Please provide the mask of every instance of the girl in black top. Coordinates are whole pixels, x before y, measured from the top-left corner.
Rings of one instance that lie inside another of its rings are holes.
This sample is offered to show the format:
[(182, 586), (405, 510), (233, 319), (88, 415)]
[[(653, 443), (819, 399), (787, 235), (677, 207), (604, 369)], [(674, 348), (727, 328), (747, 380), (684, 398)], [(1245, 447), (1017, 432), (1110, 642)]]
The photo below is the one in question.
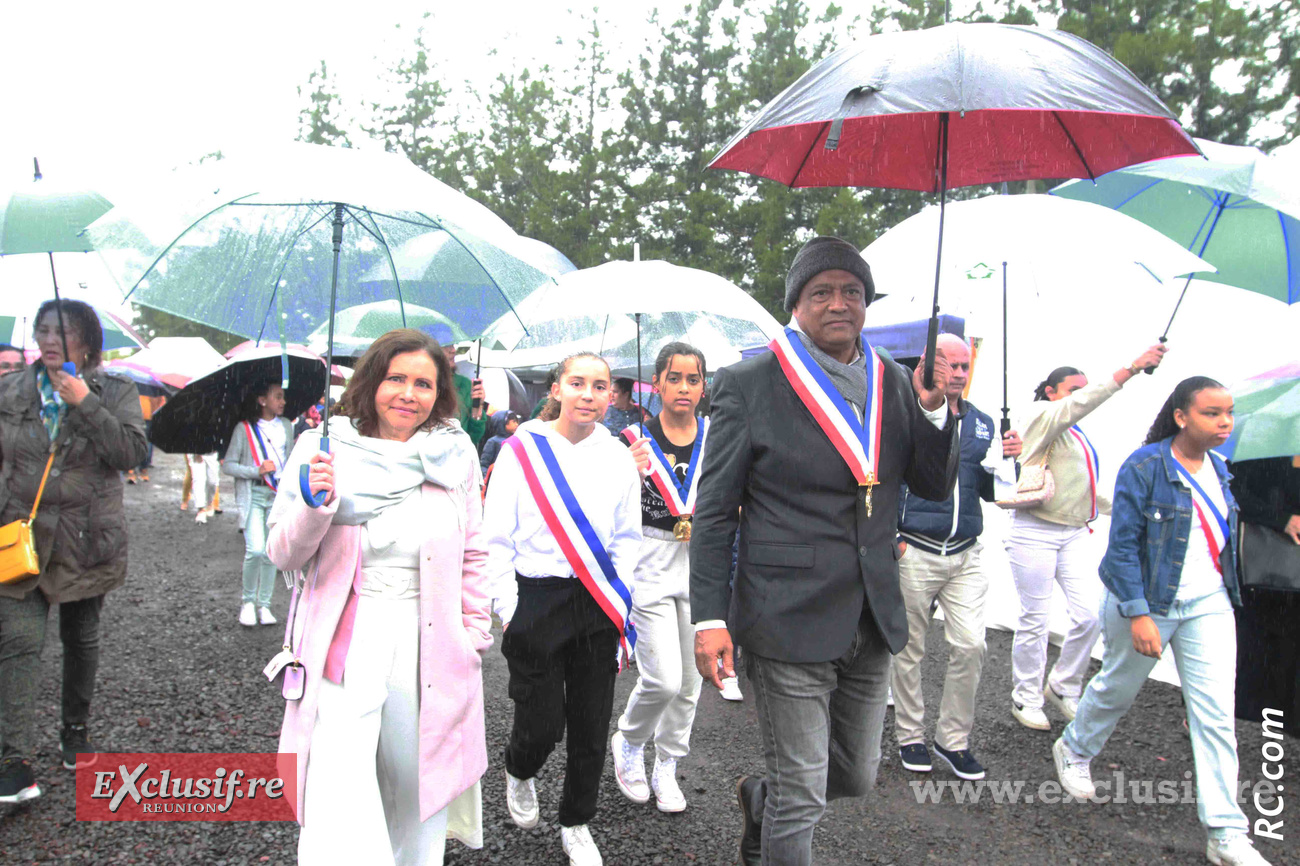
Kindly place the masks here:
[[(633, 618), (639, 635), (635, 653), (639, 676), (611, 743), (619, 789), (633, 802), (647, 803), (652, 792), (661, 812), (681, 812), (687, 804), (676, 780), (676, 762), (688, 754), (690, 733), (702, 683), (694, 661), (694, 634), (689, 599), (689, 559), (690, 518), (707, 436), (707, 420), (695, 415), (704, 392), (706, 371), (703, 353), (684, 343), (670, 343), (658, 353), (652, 385), (662, 398), (663, 410), (643, 426), (652, 443), (651, 475), (642, 481), (642, 544), (635, 577)], [(656, 761), (649, 785), (646, 780), (644, 746), (653, 740)], [(624, 431), (624, 438), (632, 442), (642, 434), (636, 426)]]

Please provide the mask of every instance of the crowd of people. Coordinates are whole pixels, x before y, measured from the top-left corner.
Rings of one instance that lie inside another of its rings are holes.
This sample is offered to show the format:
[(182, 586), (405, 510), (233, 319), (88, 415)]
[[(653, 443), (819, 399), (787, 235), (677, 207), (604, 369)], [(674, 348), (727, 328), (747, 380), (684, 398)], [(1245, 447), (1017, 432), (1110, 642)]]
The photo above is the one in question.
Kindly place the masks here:
[[(755, 701), (765, 772), (735, 783), (740, 863), (811, 864), (813, 831), (831, 799), (866, 796), (875, 785), (890, 694), (902, 766), (931, 773), (935, 757), (962, 780), (986, 777), (971, 739), (983, 660), (988, 576), (980, 562), (984, 501), (1011, 509), (1007, 552), (1020, 602), (1007, 713), (1027, 729), (1049, 731), (1048, 706), (1069, 722), (1059, 740), (1043, 743), (1065, 791), (1081, 800), (1095, 795), (1089, 769), (1166, 648), (1178, 665), (1210, 863), (1264, 865), (1237, 801), (1238, 616), (1253, 600), (1238, 578), (1237, 520), (1268, 521), (1300, 545), (1300, 460), (1269, 473), (1233, 472), (1214, 451), (1233, 429), (1232, 397), (1218, 381), (1198, 376), (1177, 384), (1141, 447), (1123, 458), (1112, 502), (1098, 487), (1103, 459), (1079, 425), (1142, 372), (1158, 369), (1168, 347), (1157, 344), (1098, 382), (1071, 366), (1049, 371), (1013, 430), (1003, 430), (965, 398), (972, 364), (968, 344), (948, 335), (911, 371), (862, 340), (863, 318), (876, 292), (869, 267), (851, 243), (819, 236), (802, 247), (786, 275), (784, 306), (792, 318), (766, 354), (710, 372), (702, 351), (678, 341), (658, 351), (650, 383), (662, 408), (650, 417), (600, 355), (579, 352), (560, 362), (532, 419), (487, 406), (481, 384), (455, 373), (455, 350), (416, 330), (395, 330), (373, 342), (331, 412), (329, 452), (314, 421), (291, 422), (279, 382), (252, 389), (219, 468), (232, 477), (245, 550), (239, 623), (269, 625), (277, 570), (293, 585), (283, 647), (267, 671), (280, 676), (286, 704), (279, 751), (297, 753), (298, 862), (442, 863), (447, 838), (483, 846), (482, 777), (503, 773), (508, 815), (525, 830), (541, 820), (535, 778), (562, 738), (567, 750), (558, 810), (561, 849), (575, 866), (602, 864), (595, 828), (608, 752), (621, 796), (671, 814), (689, 808), (678, 779), (704, 682), (731, 698)], [(61, 745), (67, 769), (95, 760), (88, 729), (103, 595), (125, 581), (123, 476), (148, 464), (144, 415), (132, 384), (102, 371), (98, 320), (85, 304), (43, 305), (34, 332), (42, 357), (0, 377), (0, 524), (24, 518), (34, 505), (41, 574), (0, 585), (0, 803), (37, 797), (32, 711), (47, 609), (58, 604), (64, 657)], [(487, 752), (483, 675), (497, 616), (514, 717), (503, 755)], [(926, 725), (920, 668), (934, 612), (942, 610), (949, 653), (937, 721)], [(1066, 597), (1070, 625), (1054, 667), (1047, 671), (1048, 607), (1056, 585)], [(1112, 513), (1109, 545), (1097, 572), (1083, 546), (1098, 514)], [(216, 464), (196, 454), (189, 462), (202, 514)], [(616, 716), (615, 677), (632, 663), (637, 682)], [(1107, 637), (1100, 673), (1087, 679), (1089, 656), (1100, 632)]]

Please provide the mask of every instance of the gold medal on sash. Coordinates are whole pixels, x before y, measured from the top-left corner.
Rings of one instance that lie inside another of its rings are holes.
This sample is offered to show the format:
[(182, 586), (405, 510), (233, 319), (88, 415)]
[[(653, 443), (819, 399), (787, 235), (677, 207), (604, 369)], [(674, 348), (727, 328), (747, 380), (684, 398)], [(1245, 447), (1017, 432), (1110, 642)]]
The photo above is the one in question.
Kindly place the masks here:
[(681, 515), (674, 527), (673, 534), (675, 540), (681, 542), (689, 542), (691, 538), (692, 528), (691, 515)]
[(864, 496), (865, 512), (867, 518), (871, 518), (873, 510), (872, 494), (875, 486), (879, 484), (873, 471), (868, 470), (866, 473), (866, 479), (858, 485)]

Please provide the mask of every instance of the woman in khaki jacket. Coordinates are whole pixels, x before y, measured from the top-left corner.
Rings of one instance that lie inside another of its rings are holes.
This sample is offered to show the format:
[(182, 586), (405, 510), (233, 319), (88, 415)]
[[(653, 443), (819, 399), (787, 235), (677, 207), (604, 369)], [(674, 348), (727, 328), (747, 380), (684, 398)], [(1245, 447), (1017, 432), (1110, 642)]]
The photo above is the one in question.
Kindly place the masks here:
[(0, 380), (0, 526), (28, 516), (53, 446), (54, 458), (33, 530), (41, 573), (0, 587), (0, 802), (14, 803), (40, 796), (34, 770), (26, 758), (35, 752), (33, 719), (40, 655), (49, 608), (57, 603), (64, 661), (61, 746), (63, 767), (70, 770), (94, 763), (94, 753), (86, 729), (99, 655), (99, 616), (105, 594), (126, 581), (127, 536), (121, 473), (139, 465), (147, 452), (144, 426), (135, 385), (100, 368), (102, 332), (96, 312), (83, 302), (61, 301), (67, 356), (76, 364), (77, 375), (64, 374), (65, 345), (53, 300), (41, 306), (33, 333), (42, 355), (34, 365)]
[[(1133, 375), (1158, 366), (1167, 348), (1159, 344), (1148, 349), (1131, 364), (1094, 385), (1076, 367), (1055, 368), (1035, 390), (1035, 402), (1018, 427), (1023, 437), (1022, 465), (1041, 465), (1045, 459), (1055, 482), (1055, 495), (1040, 507), (1014, 511), (1006, 546), (1020, 601), (1020, 612), (1012, 649), (1012, 714), (1022, 725), (1037, 730), (1051, 730), (1043, 708), (1045, 698), (1069, 720), (1073, 720), (1091, 650), (1099, 634), (1100, 582), (1095, 570), (1087, 566), (1085, 548), (1088, 526), (1100, 511), (1109, 511), (1109, 503), (1097, 494), (1098, 455), (1077, 423), (1116, 393)], [(1049, 611), (1054, 583), (1059, 584), (1065, 595), (1071, 623), (1044, 690)]]

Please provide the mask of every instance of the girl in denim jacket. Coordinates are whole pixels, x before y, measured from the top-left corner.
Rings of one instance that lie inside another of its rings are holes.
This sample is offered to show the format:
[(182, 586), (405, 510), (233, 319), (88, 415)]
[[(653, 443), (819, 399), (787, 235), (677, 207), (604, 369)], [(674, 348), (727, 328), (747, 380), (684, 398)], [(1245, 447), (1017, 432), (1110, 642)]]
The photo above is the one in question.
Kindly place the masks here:
[(1233, 399), (1220, 383), (1202, 376), (1181, 381), (1163, 407), (1142, 446), (1127, 459), (1117, 478), (1108, 548), (1099, 570), (1106, 591), (1102, 611), (1106, 642), (1101, 672), (1091, 680), (1078, 705), (1076, 716), (1052, 748), (1061, 787), (1080, 800), (1097, 795), (1088, 768), (1132, 703), (1167, 644), (1173, 647), (1186, 705), (1195, 764), (1199, 819), (1208, 832), (1207, 857), (1214, 864), (1259, 866), (1268, 862), (1249, 843), (1249, 825), (1236, 798), (1238, 765), (1234, 719), (1236, 636), (1233, 606), (1240, 603), (1233, 545), (1236, 510), (1225, 461), (1210, 450), (1223, 444), (1233, 429)]

